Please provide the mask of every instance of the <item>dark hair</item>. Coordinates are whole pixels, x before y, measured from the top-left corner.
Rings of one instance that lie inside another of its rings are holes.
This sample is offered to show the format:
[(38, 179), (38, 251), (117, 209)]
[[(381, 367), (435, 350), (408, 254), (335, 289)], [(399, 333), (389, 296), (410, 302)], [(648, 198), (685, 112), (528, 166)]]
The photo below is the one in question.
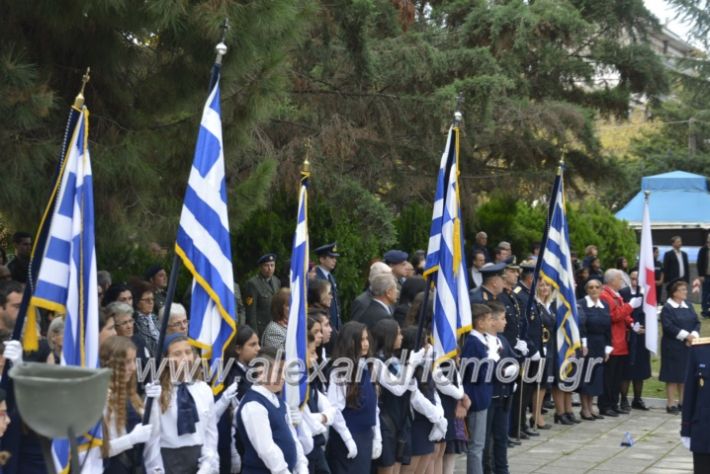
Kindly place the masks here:
[(668, 293), (669, 297), (672, 297), (675, 292), (682, 286), (688, 286), (688, 283), (683, 280), (678, 279), (678, 280), (671, 282), (668, 289)]
[(109, 320), (113, 318), (115, 321), (114, 315), (109, 313), (103, 308), (99, 311), (99, 331), (103, 330)]
[(150, 283), (146, 281), (139, 280), (132, 285), (131, 290), (133, 297), (133, 303), (134, 309), (138, 310), (138, 304), (142, 298), (145, 293), (149, 292), (155, 294), (154, 286)]
[(506, 309), (504, 305), (498, 301), (490, 301), (485, 304), (490, 308), (491, 313), (496, 314), (505, 313)]
[(316, 324), (321, 324), (321, 322), (319, 318), (317, 318), (307, 317), (307, 333), (310, 334), (313, 328)]
[[(418, 326), (420, 314), (425, 295), (424, 290), (416, 295), (406, 315), (404, 325), (405, 328), (413, 325)], [(433, 298), (430, 298), (426, 309), (424, 313), (424, 327), (430, 327), (433, 314)]]
[[(350, 371), (348, 383), (346, 391), (346, 406), (355, 408), (359, 408), (359, 384), (355, 383), (358, 372), (358, 361), (363, 357), (362, 352), (362, 333), (367, 330), (367, 326), (357, 321), (350, 321), (343, 325), (337, 337), (336, 343), (333, 349), (332, 359), (336, 360), (340, 358), (348, 359), (352, 361), (354, 370)], [(369, 353), (365, 356), (369, 357)]]
[(17, 244), (21, 243), (22, 240), (29, 238), (31, 239), (33, 237), (28, 232), (20, 231), (13, 233), (12, 239), (13, 243)]
[(472, 322), (474, 323), (478, 320), (483, 319), (487, 316), (491, 314), (491, 308), (484, 304), (473, 303), (471, 306)]
[(6, 392), (5, 390), (0, 388), (0, 402), (2, 402), (6, 400)]
[(627, 269), (628, 267), (628, 261), (625, 257), (621, 256), (617, 258), (616, 263), (616, 268), (620, 269), (625, 271), (626, 270), (623, 266), (623, 262), (626, 261), (627, 263)]
[(261, 348), (257, 356), (259, 358), (267, 360), (273, 362), (280, 361), (284, 359), (284, 351), (272, 346), (266, 346)]
[(379, 320), (372, 329), (372, 338), (374, 342), (375, 349), (374, 351), (378, 356), (382, 356), (386, 360), (395, 355), (395, 351), (394, 344), (397, 338), (399, 331), (399, 325), (396, 320), (390, 318)]
[(119, 295), (127, 290), (130, 291), (130, 288), (124, 283), (114, 283), (104, 292), (104, 297), (102, 301), (102, 305), (105, 306), (117, 300)]
[(329, 314), (324, 308), (320, 307), (309, 307), (307, 313), (307, 317), (310, 318), (315, 319), (321, 322), (323, 318), (329, 319)]
[(24, 290), (24, 287), (22, 283), (12, 280), (0, 282), (0, 306), (4, 307), (7, 303), (7, 297), (12, 293), (16, 293), (23, 294)]
[(307, 295), (307, 299), (308, 305), (321, 305), (321, 295), (330, 284), (327, 280), (316, 279), (309, 282), (308, 287)]
[(399, 304), (409, 304), (413, 302), (417, 294), (426, 290), (426, 281), (423, 277), (419, 276), (413, 276), (406, 279), (402, 285), (400, 295)]
[(417, 253), (415, 253), (412, 257), (410, 261), (415, 271), (415, 275), (420, 275), (424, 272), (422, 268), (420, 268), (420, 263), (426, 259), (426, 255), (422, 255)]
[(238, 358), (237, 349), (243, 347), (253, 335), (257, 334), (256, 333), (253, 328), (247, 325), (241, 325), (238, 329), (233, 339), (225, 351), (225, 356), (228, 358)]
[(283, 307), (290, 304), (290, 290), (287, 288), (281, 288), (276, 292), (272, 298), (271, 304), (271, 308), (272, 320), (275, 322), (279, 322), (287, 318), (288, 315), (283, 313)]

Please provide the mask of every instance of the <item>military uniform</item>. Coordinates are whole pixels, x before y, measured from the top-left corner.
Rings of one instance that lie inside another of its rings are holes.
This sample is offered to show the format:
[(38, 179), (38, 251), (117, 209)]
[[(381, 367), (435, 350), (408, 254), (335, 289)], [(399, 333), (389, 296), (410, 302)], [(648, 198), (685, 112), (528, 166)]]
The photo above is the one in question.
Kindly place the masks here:
[[(319, 265), (316, 269), (316, 278), (322, 280), (328, 281), (331, 285), (331, 291), (333, 297), (329, 311), (331, 327), (336, 334), (340, 329), (342, 321), (340, 311), (340, 302), (338, 294), (338, 286), (334, 275)], [(341, 255), (337, 251), (336, 243), (331, 243), (319, 247), (314, 250), (317, 256), (339, 257)], [(331, 346), (335, 339), (334, 334), (331, 338)]]
[(706, 473), (710, 464), (710, 338), (700, 338), (690, 349), (688, 364), (688, 369), (685, 381), (682, 409), (681, 437), (690, 438), (683, 443), (693, 452), (694, 473)]
[[(250, 326), (261, 336), (268, 323), (272, 321), (271, 306), (271, 300), (281, 287), (281, 283), (278, 277), (274, 276), (265, 279), (260, 273), (247, 281), (244, 288), (244, 295), (246, 311), (246, 322)], [(258, 264), (275, 261), (275, 256), (272, 254), (267, 254), (259, 259)]]

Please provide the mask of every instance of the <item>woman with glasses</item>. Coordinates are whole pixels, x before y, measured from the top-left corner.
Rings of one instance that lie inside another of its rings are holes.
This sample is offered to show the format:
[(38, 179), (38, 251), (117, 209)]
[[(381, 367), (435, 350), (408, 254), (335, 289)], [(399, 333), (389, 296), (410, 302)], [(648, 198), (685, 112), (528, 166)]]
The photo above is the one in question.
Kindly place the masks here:
[(136, 347), (137, 357), (145, 364), (152, 355), (145, 345), (143, 338), (137, 335), (135, 331), (135, 323), (133, 315), (134, 311), (132, 306), (118, 301), (108, 304), (105, 309), (106, 314), (112, 316), (114, 319), (115, 330), (117, 335), (130, 338)]
[[(170, 309), (170, 313), (167, 325), (166, 335), (177, 333), (187, 336), (189, 323), (185, 307), (178, 303), (172, 302)], [(161, 321), (164, 316), (164, 308), (162, 308), (160, 315)]]
[(136, 333), (143, 341), (145, 345), (152, 354), (156, 354), (159, 335), (159, 322), (154, 310), (154, 304), (155, 300), (153, 286), (147, 282), (141, 281), (136, 283), (132, 289), (133, 298), (135, 329)]

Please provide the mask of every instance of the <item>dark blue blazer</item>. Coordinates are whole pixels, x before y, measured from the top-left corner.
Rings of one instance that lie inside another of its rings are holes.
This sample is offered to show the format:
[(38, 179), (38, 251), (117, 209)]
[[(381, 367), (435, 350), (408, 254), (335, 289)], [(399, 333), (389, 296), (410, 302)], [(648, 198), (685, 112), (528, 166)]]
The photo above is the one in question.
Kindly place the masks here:
[(464, 391), (467, 394), (471, 401), (470, 411), (478, 411), (485, 410), (489, 407), (492, 396), (492, 381), (494, 377), (494, 367), (492, 362), (488, 358), (488, 347), (472, 334), (468, 334), (465, 339), (461, 355), (462, 379)]
[(331, 289), (333, 297), (330, 308), (330, 320), (332, 328), (337, 332), (340, 328), (341, 324), (340, 313), (340, 304), (338, 296), (338, 291), (337, 282), (333, 273), (330, 273), (330, 280), (321, 269), (320, 267), (316, 267), (316, 271), (317, 279), (328, 281), (331, 283), (332, 287)]
[(710, 454), (710, 344), (691, 345), (685, 383), (682, 410), (681, 436), (691, 438), (690, 449), (694, 453)]

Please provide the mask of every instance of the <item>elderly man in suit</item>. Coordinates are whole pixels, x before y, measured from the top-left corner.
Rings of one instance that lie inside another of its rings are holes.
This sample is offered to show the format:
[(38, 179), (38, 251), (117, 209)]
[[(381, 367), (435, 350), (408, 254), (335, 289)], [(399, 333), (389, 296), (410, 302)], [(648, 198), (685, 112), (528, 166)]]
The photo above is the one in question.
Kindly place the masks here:
[(690, 284), (689, 272), (690, 273), (688, 257), (687, 253), (681, 250), (682, 244), (682, 240), (680, 236), (675, 236), (671, 238), (672, 249), (665, 253), (663, 261), (664, 281), (669, 284), (675, 280), (680, 279)]
[(371, 330), (380, 320), (384, 319), (393, 318), (394, 306), (399, 298), (399, 291), (397, 287), (397, 281), (392, 273), (384, 273), (374, 277), (370, 285), (370, 289), (372, 296), (372, 300), (367, 308), (360, 317), (356, 320), (366, 325)]

